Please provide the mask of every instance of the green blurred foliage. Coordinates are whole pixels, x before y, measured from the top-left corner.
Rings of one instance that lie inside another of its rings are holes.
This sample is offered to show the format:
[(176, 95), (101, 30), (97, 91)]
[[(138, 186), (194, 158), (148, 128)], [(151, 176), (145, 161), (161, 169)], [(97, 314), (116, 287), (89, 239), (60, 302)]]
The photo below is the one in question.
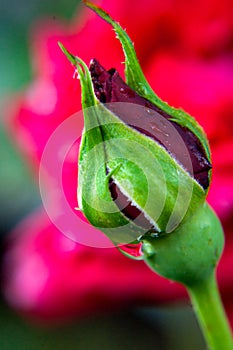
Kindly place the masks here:
[(7, 309), (4, 305), (0, 305), (0, 313), (2, 316), (0, 319), (0, 336), (1, 350), (23, 350), (27, 349), (40, 350), (67, 350), (94, 350), (98, 349), (107, 350), (139, 350), (143, 349), (150, 350), (179, 350), (183, 349), (192, 350), (206, 350), (203, 339), (198, 332), (196, 321), (192, 312), (191, 308), (184, 308), (177, 306), (169, 308), (151, 309), (142, 309), (134, 311), (126, 311), (122, 313), (116, 313), (113, 315), (98, 315), (80, 320), (66, 325), (49, 328), (34, 326), (24, 321)]
[(1, 50), (0, 63), (1, 81), (0, 90), (0, 94), (4, 94), (13, 90), (21, 88), (28, 82), (31, 76), (30, 64), (28, 52), (28, 40), (31, 24), (37, 19), (45, 16), (57, 20), (60, 18), (65, 19), (69, 19), (77, 9), (80, 0), (29, 0), (13, 0), (9, 1), (5, 0), (0, 0), (0, 46)]
[[(72, 17), (78, 6), (80, 0), (59, 0), (55, 1), (51, 0), (14, 0), (10, 1), (4, 0), (0, 0), (0, 70), (1, 74), (0, 85), (0, 107), (4, 102), (5, 98), (18, 91), (24, 88), (31, 78), (31, 68), (28, 47), (28, 42), (30, 34), (30, 29), (34, 21), (44, 17), (51, 18), (54, 20), (67, 20)], [(38, 192), (38, 186), (33, 181), (32, 174), (14, 145), (13, 140), (10, 140), (0, 122), (0, 158), (1, 162), (0, 171), (0, 234), (5, 234), (24, 216), (40, 204), (40, 198)], [(1, 118), (4, 117), (1, 108)]]
[(3, 129), (0, 129), (0, 158), (1, 162), (0, 171), (0, 204), (1, 208), (0, 215), (0, 235), (5, 236), (14, 225), (18, 222), (29, 212), (36, 208), (40, 203), (40, 199), (37, 187), (33, 180), (32, 175), (12, 143), (7, 136)]

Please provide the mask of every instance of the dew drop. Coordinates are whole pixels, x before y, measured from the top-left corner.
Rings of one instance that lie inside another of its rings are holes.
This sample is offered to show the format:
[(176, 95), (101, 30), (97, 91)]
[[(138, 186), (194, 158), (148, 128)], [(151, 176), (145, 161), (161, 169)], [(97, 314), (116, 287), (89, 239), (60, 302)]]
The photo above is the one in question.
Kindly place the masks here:
[(151, 109), (147, 108), (146, 107), (146, 111), (149, 115), (150, 114), (152, 113)]
[(128, 257), (129, 257), (135, 260), (142, 260), (143, 258), (142, 247), (142, 243), (137, 243), (139, 244), (129, 244), (123, 245), (117, 248), (122, 252), (122, 253)]
[[(161, 130), (161, 128), (156, 124), (158, 123), (152, 122), (150, 124), (152, 130), (155, 130), (160, 133), (167, 137), (170, 135), (163, 130)], [(165, 129), (165, 126), (163, 126), (163, 129)]]

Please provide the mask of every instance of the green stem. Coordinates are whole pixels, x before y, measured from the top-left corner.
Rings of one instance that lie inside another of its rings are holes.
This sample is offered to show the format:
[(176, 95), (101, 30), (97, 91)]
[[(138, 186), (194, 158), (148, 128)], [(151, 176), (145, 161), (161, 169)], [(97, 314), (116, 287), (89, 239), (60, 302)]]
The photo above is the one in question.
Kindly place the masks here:
[(222, 304), (217, 285), (215, 275), (214, 273), (210, 278), (205, 280), (198, 284), (188, 288), (192, 303), (201, 327), (206, 340), (210, 350), (233, 350), (233, 341), (231, 332), (224, 309)]

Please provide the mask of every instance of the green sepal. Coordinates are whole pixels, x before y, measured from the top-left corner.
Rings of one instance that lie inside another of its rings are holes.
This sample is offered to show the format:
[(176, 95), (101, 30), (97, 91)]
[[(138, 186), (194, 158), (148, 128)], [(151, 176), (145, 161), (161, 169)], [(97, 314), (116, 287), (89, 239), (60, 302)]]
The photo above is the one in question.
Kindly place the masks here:
[(112, 112), (107, 108), (108, 104), (100, 104), (98, 114), (105, 146), (107, 167), (110, 171), (120, 165), (117, 172), (112, 174), (114, 181), (120, 189), (130, 200), (133, 204), (143, 212), (146, 217), (153, 225), (157, 232), (170, 232), (197, 209), (205, 201), (205, 193), (203, 189), (175, 160), (165, 149), (152, 139), (125, 124)]
[[(103, 111), (102, 106), (96, 98), (94, 92), (90, 74), (87, 66), (81, 59), (68, 52), (61, 43), (58, 44), (68, 59), (76, 68), (78, 72), (82, 89), (82, 101), (84, 121), (84, 129), (82, 137), (79, 156), (78, 202), (81, 210), (91, 224), (102, 231), (116, 244), (130, 243), (139, 237), (144, 234), (144, 230), (136, 225), (124, 216), (114, 202), (107, 184), (109, 179), (108, 167), (107, 166), (108, 159), (106, 155), (105, 144), (100, 119), (100, 115)], [(122, 164), (120, 162), (110, 170), (110, 174), (117, 174)]]
[(150, 86), (143, 73), (138, 60), (136, 54), (133, 44), (131, 40), (124, 29), (117, 22), (113, 20), (109, 14), (99, 7), (87, 1), (84, 1), (85, 4), (103, 19), (110, 24), (111, 24), (115, 31), (117, 36), (120, 41), (123, 48), (124, 53), (125, 57), (125, 69), (126, 83), (141, 96), (147, 99), (165, 112), (170, 115), (170, 119), (178, 124), (191, 130), (200, 141), (206, 153), (208, 160), (211, 161), (210, 150), (208, 141), (206, 135), (201, 127), (194, 118), (181, 109), (177, 109), (170, 106), (165, 102), (160, 99), (154, 92)]

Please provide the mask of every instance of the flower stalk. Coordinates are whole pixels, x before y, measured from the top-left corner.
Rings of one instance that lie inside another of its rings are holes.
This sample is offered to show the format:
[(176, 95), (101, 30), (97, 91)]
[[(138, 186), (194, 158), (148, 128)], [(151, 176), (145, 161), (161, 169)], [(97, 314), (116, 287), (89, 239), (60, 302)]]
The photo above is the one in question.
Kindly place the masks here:
[(232, 350), (233, 348), (232, 336), (225, 312), (223, 307), (218, 288), (216, 281), (216, 277), (214, 273), (199, 284), (198, 283), (187, 289), (188, 290), (193, 307), (206, 340), (206, 342), (211, 350)]

